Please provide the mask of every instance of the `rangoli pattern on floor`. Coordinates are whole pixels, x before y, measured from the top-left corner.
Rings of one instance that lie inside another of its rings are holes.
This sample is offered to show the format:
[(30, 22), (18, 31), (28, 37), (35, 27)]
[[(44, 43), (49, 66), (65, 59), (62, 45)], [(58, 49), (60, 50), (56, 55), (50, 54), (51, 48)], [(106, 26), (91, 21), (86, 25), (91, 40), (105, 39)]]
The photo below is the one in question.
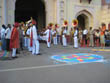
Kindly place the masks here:
[(82, 63), (95, 62), (99, 62), (103, 60), (103, 57), (95, 54), (81, 53), (78, 53), (74, 54), (65, 54), (52, 56), (51, 58), (57, 61), (64, 62), (77, 63)]
[(92, 51), (96, 51), (103, 52), (110, 52), (110, 49), (92, 49)]

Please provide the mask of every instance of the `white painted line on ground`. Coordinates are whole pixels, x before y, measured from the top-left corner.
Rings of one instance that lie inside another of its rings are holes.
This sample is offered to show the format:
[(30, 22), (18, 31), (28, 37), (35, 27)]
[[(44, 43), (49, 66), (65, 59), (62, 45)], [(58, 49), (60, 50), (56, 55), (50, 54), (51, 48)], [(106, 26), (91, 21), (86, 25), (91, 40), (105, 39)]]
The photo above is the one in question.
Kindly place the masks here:
[(4, 69), (0, 70), (0, 72), (6, 72), (15, 71), (28, 70), (35, 69), (46, 68), (50, 68), (63, 66), (73, 65), (71, 64), (60, 64), (58, 65), (52, 65), (40, 66), (28, 67), (20, 68), (8, 69)]
[[(81, 64), (79, 63), (68, 63), (64, 64), (52, 65), (40, 66), (28, 67), (17, 68), (9, 69), (4, 69), (0, 70), (0, 72), (4, 72), (15, 71), (28, 70), (35, 69), (48, 68), (59, 67), (63, 66), (67, 66), (75, 64)], [(104, 60), (100, 60), (102, 61), (95, 61), (98, 62), (104, 62)], [(92, 63), (90, 62), (81, 62), (84, 63)], [(94, 63), (94, 62), (93, 61), (93, 63)]]

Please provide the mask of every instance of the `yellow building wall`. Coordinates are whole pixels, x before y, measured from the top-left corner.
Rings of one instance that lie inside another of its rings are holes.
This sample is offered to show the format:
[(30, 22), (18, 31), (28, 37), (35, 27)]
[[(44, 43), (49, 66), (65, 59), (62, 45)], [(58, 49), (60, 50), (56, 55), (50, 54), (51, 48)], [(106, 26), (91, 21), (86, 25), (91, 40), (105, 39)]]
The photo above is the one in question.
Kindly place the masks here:
[[(55, 24), (55, 23), (59, 24), (60, 27), (62, 27), (63, 21), (60, 19), (67, 20), (69, 24), (68, 26), (69, 26), (68, 32), (72, 26), (72, 20), (75, 19), (75, 18), (79, 11), (80, 12), (82, 10), (86, 10), (92, 15), (90, 16), (89, 17), (89, 22), (87, 22), (88, 24), (89, 25), (85, 26), (89, 28), (90, 26), (94, 28), (97, 28), (102, 25), (100, 24), (103, 22), (107, 24), (107, 26), (109, 22), (110, 24), (110, 9), (108, 9), (108, 6), (104, 6), (102, 9), (101, 4), (101, 0), (92, 0), (92, 1), (89, 5), (88, 2), (86, 2), (80, 3), (80, 0), (50, 0), (45, 0), (46, 14), (46, 24), (47, 24), (51, 22)], [(10, 24), (14, 23), (14, 14), (15, 6), (15, 2), (12, 1), (14, 0), (7, 0), (8, 2), (8, 10), (7, 12), (8, 14), (7, 18), (8, 16), (7, 20), (8, 18), (8, 23), (12, 23)], [(3, 0), (0, 0), (0, 25), (4, 23), (3, 5)], [(64, 2), (63, 7), (61, 4), (62, 1)], [(61, 28), (59, 28), (59, 31), (61, 31)], [(63, 13), (60, 12), (63, 11)], [(12, 20), (9, 20), (10, 19)]]
[(72, 20), (75, 19), (77, 13), (83, 10), (87, 10), (90, 14), (91, 13), (92, 16), (89, 17), (89, 22), (87, 23), (90, 23), (86, 26), (89, 30), (89, 27), (97, 28), (100, 24), (100, 21), (101, 17), (100, 16), (101, 12), (100, 14), (101, 8), (101, 0), (92, 0), (91, 4), (88, 4), (88, 2), (82, 3), (80, 3), (80, 0), (65, 0), (66, 2), (65, 12), (66, 10), (65, 15), (66, 20), (68, 20), (69, 24), (69, 31), (72, 26)]
[(108, 30), (108, 25), (110, 22), (110, 8), (109, 10), (108, 6), (104, 6), (102, 9), (101, 14), (102, 19), (101, 17), (101, 23), (105, 23), (107, 27)]

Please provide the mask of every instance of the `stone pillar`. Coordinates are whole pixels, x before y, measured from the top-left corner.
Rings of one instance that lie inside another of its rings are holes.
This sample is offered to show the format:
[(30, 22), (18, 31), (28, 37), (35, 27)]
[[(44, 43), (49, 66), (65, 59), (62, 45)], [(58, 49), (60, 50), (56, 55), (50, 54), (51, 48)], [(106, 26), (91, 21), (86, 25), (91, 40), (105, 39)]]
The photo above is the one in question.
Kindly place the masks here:
[(16, 0), (7, 0), (8, 2), (7, 6), (8, 4), (8, 12), (7, 10), (8, 14), (8, 22), (9, 24), (13, 24), (15, 20), (15, 8)]
[(8, 21), (7, 16), (7, 0), (3, 0), (2, 5), (2, 24), (8, 25), (7, 24), (7, 19)]
[(47, 26), (50, 22), (53, 23), (54, 23), (54, 16), (55, 10), (54, 12), (55, 8), (54, 10), (54, 3), (55, 5), (54, 0), (45, 0), (45, 4), (46, 14), (46, 24)]
[[(0, 28), (2, 24), (2, 12), (0, 12)], [(2, 11), (2, 1), (0, 0), (0, 11)]]

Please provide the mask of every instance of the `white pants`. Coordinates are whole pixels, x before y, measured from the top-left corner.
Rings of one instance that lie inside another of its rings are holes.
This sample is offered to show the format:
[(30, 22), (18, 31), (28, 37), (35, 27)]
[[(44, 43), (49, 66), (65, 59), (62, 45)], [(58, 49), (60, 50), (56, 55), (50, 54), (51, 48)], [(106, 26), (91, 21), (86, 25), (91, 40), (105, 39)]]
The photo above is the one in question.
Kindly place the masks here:
[(30, 45), (30, 38), (26, 39), (28, 40), (28, 51), (32, 51), (32, 47)]
[(57, 45), (57, 37), (53, 37), (53, 41), (54, 45)]
[(77, 48), (78, 48), (78, 38), (76, 37), (74, 37), (74, 47)]
[(62, 37), (62, 40), (63, 46), (67, 46), (67, 41), (66, 37)]
[(12, 57), (15, 57), (16, 55), (16, 48), (12, 48)]
[(49, 43), (47, 39), (47, 48), (48, 46), (50, 49), (51, 44), (50, 46), (50, 41)]
[(38, 54), (39, 52), (39, 41), (38, 40), (34, 40), (33, 38), (33, 45), (32, 50), (32, 54)]
[[(46, 38), (47, 46), (49, 49), (51, 46), (51, 42), (48, 42), (48, 40), (49, 38)], [(52, 39), (50, 39), (50, 40), (51, 40)]]
[(24, 37), (24, 47), (27, 47), (28, 45), (28, 38), (26, 37)]

